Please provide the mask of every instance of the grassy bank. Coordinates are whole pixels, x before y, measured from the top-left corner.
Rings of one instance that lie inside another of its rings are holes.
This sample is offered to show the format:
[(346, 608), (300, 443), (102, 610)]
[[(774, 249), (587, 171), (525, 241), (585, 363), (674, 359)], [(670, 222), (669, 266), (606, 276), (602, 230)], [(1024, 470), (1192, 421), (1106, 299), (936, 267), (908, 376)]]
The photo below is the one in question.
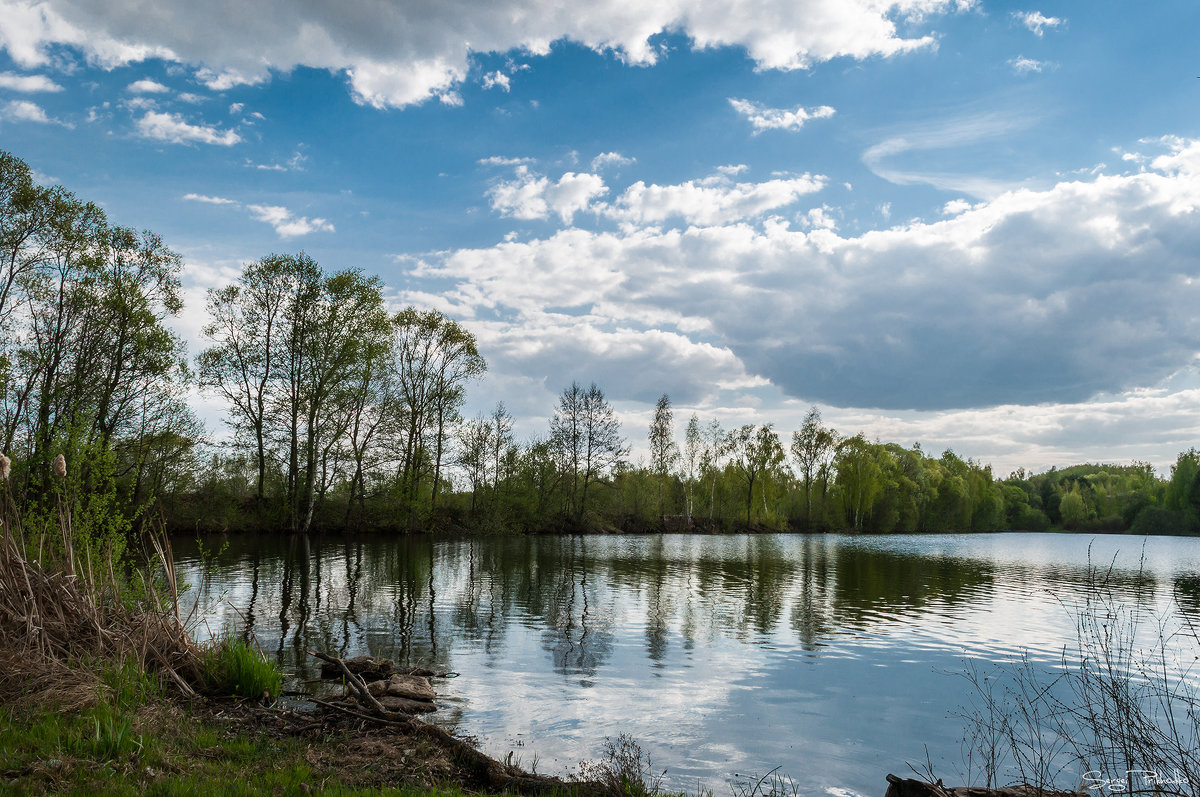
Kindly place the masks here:
[(291, 717), (242, 702), (206, 700), (189, 703), (174, 699), (139, 673), (109, 670), (106, 686), (90, 706), (62, 711), (51, 701), (0, 710), (0, 791), (19, 794), (215, 795), (324, 793), (331, 794), (366, 794), (455, 795), (470, 791), (487, 791), (442, 751), (425, 740), (392, 729), (362, 728), (312, 717), (302, 727)]

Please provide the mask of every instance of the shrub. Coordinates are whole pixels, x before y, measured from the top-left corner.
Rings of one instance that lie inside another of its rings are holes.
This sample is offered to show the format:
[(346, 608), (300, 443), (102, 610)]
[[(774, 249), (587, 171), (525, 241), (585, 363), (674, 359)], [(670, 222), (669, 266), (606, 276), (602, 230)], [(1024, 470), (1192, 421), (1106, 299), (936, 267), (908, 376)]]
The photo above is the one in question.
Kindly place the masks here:
[(1196, 529), (1192, 520), (1187, 514), (1171, 510), (1158, 506), (1147, 506), (1139, 512), (1130, 529), (1134, 533), (1142, 535), (1174, 535), (1194, 533)]

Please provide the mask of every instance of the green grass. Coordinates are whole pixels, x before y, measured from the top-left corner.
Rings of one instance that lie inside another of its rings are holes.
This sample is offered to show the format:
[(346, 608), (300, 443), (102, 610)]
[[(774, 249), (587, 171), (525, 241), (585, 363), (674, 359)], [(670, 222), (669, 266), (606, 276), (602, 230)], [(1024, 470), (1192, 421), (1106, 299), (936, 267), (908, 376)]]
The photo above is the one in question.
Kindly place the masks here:
[(66, 714), (47, 709), (25, 718), (8, 708), (0, 709), (0, 793), (17, 795), (54, 793), (92, 797), (100, 795), (287, 795), (310, 792), (332, 795), (395, 795), (399, 797), (465, 797), (458, 787), (364, 788), (341, 783), (342, 772), (315, 772), (305, 759), (306, 744), (300, 740), (248, 734), (188, 717), (172, 722), (147, 720), (130, 708), (121, 710), (110, 703), (100, 703), (82, 713)]
[(206, 652), (204, 664), (205, 675), (210, 691), (215, 694), (256, 699), (265, 693), (273, 698), (278, 696), (282, 686), (282, 674), (277, 664), (264, 658), (260, 652), (246, 642), (235, 640), (222, 640)]

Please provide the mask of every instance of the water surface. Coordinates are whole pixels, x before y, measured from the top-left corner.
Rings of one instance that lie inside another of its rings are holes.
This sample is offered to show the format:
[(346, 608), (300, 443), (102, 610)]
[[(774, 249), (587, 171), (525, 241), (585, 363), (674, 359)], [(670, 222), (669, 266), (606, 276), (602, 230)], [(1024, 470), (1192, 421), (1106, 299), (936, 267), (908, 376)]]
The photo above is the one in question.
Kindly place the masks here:
[(199, 635), (253, 636), (297, 678), (315, 678), (318, 664), (303, 654), (309, 646), (345, 656), (371, 653), (462, 675), (435, 685), (445, 697), (433, 721), (477, 739), (486, 752), (501, 758), (511, 751), (542, 772), (562, 774), (582, 759), (599, 757), (605, 738), (628, 732), (647, 749), (672, 786), (728, 793), (725, 783), (780, 767), (807, 793), (882, 795), (888, 771), (905, 775), (928, 754), (940, 774), (961, 770), (963, 722), (951, 716), (970, 698), (964, 662), (1005, 662), (1027, 650), (1036, 665), (1052, 671), (1076, 635), (1071, 609), (1083, 596), (1092, 564), (1108, 570), (1122, 600), (1159, 613), (1180, 603), (1200, 619), (1200, 539), (1004, 533), (971, 535), (797, 535), (436, 538), (233, 538), (219, 554), (216, 542), (174, 541), (180, 574), (198, 601)]

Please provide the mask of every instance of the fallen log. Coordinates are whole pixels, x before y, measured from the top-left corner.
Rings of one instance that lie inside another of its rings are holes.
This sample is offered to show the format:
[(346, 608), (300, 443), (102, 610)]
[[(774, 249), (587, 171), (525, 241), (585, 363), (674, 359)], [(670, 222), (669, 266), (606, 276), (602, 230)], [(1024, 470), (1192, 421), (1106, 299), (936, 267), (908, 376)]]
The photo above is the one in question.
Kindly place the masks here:
[(885, 797), (1088, 797), (1084, 792), (1050, 790), (1025, 784), (995, 788), (975, 787), (945, 787), (940, 780), (936, 784), (909, 778), (901, 778), (893, 774), (889, 774), (885, 777), (889, 784)]

